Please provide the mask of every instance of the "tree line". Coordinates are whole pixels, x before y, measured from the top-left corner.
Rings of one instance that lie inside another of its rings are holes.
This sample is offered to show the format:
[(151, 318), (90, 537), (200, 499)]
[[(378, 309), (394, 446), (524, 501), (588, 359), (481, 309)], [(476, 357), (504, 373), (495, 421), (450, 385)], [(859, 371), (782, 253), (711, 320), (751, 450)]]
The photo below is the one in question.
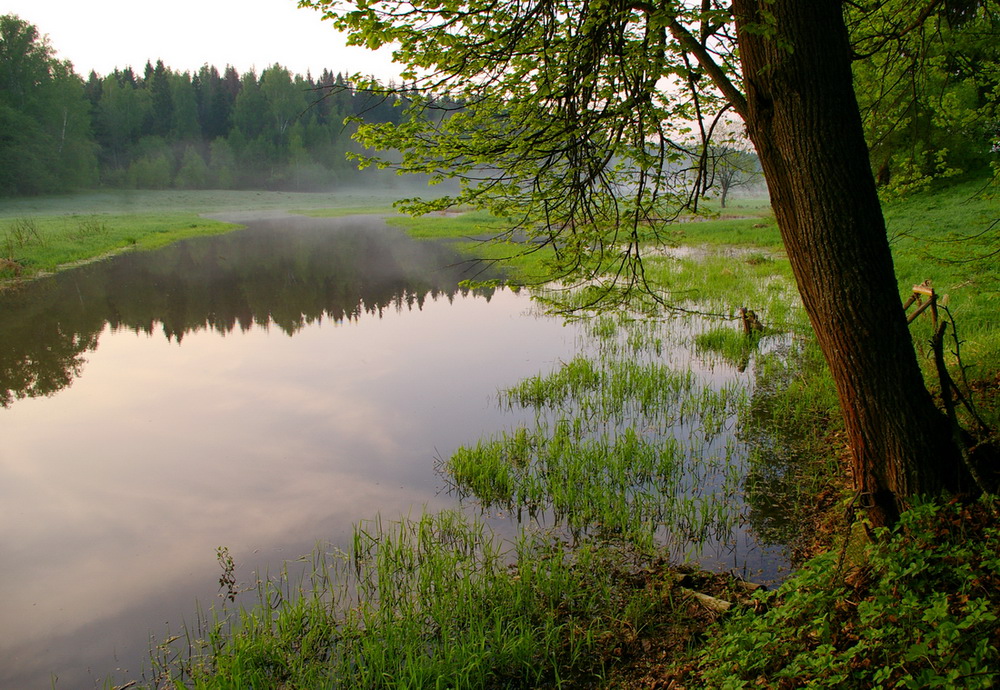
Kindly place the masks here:
[(259, 188), (303, 191), (331, 187), (359, 173), (347, 156), (355, 124), (344, 121), (357, 116), (374, 122), (399, 123), (404, 92), (398, 89), (355, 88), (344, 75), (325, 69), (319, 77), (296, 75), (277, 63), (258, 72), (204, 65), (195, 73), (173, 70), (161, 61), (147, 63), (140, 73), (127, 66), (103, 77), (92, 71), (86, 79), (74, 72), (71, 62), (55, 58), (53, 48), (36, 27), (12, 14), (0, 17), (0, 196), (43, 194), (91, 187), (212, 189)]
[[(260, 325), (291, 335), (310, 323), (323, 320), (350, 321), (363, 317), (380, 318), (387, 312), (422, 309), (426, 301), (470, 294), (470, 290), (459, 285), (467, 268), (448, 244), (413, 241), (384, 225), (350, 223), (331, 233), (329, 223), (301, 219), (295, 233), (278, 232), (260, 223), (244, 232), (203, 238), (198, 243), (178, 243), (160, 252), (129, 252), (114, 262), (97, 262), (55, 275), (45, 288), (0, 295), (0, 408), (10, 406), (15, 400), (52, 394), (72, 384), (84, 369), (86, 353), (97, 348), (99, 336), (107, 327), (149, 334), (159, 329), (167, 338), (180, 342), (187, 334), (207, 329), (226, 334)], [(494, 290), (480, 287), (474, 293), (489, 300)], [(225, 260), (239, 254), (240, 261)]]

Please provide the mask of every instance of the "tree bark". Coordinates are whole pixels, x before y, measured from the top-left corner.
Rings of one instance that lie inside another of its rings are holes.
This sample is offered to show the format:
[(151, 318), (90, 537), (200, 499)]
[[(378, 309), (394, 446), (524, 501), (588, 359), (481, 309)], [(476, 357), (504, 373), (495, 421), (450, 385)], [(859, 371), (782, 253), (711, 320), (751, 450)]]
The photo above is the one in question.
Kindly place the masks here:
[(852, 85), (849, 41), (840, 0), (733, 0), (747, 101), (745, 117), (748, 131), (760, 157), (776, 217), (802, 299), (835, 382), (851, 448), (853, 477), (861, 499), (875, 525), (891, 525), (915, 494), (962, 490), (968, 481), (945, 417), (936, 407), (923, 381), (899, 296), (884, 221), (868, 159), (862, 124)]

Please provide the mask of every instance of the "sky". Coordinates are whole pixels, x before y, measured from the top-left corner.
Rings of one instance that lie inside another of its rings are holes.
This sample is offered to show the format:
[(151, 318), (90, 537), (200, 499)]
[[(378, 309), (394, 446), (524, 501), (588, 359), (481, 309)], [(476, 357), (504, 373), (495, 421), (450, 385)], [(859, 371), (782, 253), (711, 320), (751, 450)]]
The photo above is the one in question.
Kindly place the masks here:
[(277, 62), (298, 74), (318, 76), (325, 68), (347, 74), (362, 72), (386, 80), (398, 78), (399, 68), (391, 63), (389, 52), (378, 53), (355, 47), (347, 47), (345, 38), (314, 10), (297, 8), (297, 0), (172, 0), (168, 2), (150, 2), (146, 0), (1, 0), (0, 14), (14, 14), (36, 26), (40, 34), (48, 36), (58, 58), (71, 60), (77, 73), (86, 78), (92, 69), (104, 77), (116, 68), (130, 66), (140, 74), (147, 61), (161, 60), (174, 71), (196, 71), (206, 62), (222, 71), (228, 63), (242, 73), (254, 67), (259, 72)]

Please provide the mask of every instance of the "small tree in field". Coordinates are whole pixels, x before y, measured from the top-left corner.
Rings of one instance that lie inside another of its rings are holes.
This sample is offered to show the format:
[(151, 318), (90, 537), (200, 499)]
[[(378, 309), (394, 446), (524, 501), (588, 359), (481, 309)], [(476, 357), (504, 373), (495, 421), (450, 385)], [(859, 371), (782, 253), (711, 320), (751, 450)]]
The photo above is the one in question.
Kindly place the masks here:
[(761, 183), (763, 179), (757, 157), (753, 152), (725, 145), (712, 145), (707, 150), (706, 155), (708, 171), (706, 175), (706, 191), (717, 188), (721, 207), (725, 208), (730, 192), (738, 188), (752, 187)]
[(751, 142), (747, 138), (744, 128), (735, 122), (717, 122), (706, 134), (708, 140), (700, 147), (694, 167), (696, 173), (695, 182), (700, 194), (707, 197), (716, 193), (720, 201), (720, 207), (725, 208), (730, 192), (736, 189), (756, 186), (764, 182), (758, 157)]

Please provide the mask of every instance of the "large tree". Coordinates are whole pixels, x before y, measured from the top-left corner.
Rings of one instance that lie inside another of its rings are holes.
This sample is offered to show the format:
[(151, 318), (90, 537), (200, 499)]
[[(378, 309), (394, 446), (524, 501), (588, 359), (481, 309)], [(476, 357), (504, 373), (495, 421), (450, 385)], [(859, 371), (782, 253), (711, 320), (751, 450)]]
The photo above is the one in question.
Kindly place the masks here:
[[(807, 312), (836, 384), (852, 455), (858, 498), (876, 524), (891, 524), (914, 495), (966, 488), (968, 477), (949, 425), (925, 387), (903, 312), (852, 79), (852, 45), (841, 0), (608, 0), (304, 0), (303, 4), (321, 9), (353, 42), (375, 48), (393, 44), (397, 60), (408, 67), (403, 77), (420, 85), (427, 97), (414, 106), (432, 109), (441, 94), (465, 105), (447, 118), (411, 118), (398, 125), (372, 125), (359, 131), (366, 144), (403, 151), (402, 169), (462, 179), (462, 193), (437, 203), (472, 202), (520, 219), (522, 227), (555, 249), (557, 276), (586, 280), (592, 293), (621, 296), (643, 288), (642, 252), (695, 197), (692, 189), (679, 187), (679, 170), (697, 142), (707, 146), (713, 125), (732, 111), (742, 119), (757, 150), (787, 253)], [(872, 9), (898, 11), (900, 30), (910, 30), (954, 2), (890, 2), (875, 3)], [(962, 2), (974, 13), (980, 3)]]
[(51, 193), (86, 186), (96, 181), (96, 160), (90, 129), (90, 104), (84, 94), (83, 82), (73, 71), (70, 63), (56, 59), (47, 39), (40, 35), (36, 27), (14, 15), (0, 16), (0, 195)]

